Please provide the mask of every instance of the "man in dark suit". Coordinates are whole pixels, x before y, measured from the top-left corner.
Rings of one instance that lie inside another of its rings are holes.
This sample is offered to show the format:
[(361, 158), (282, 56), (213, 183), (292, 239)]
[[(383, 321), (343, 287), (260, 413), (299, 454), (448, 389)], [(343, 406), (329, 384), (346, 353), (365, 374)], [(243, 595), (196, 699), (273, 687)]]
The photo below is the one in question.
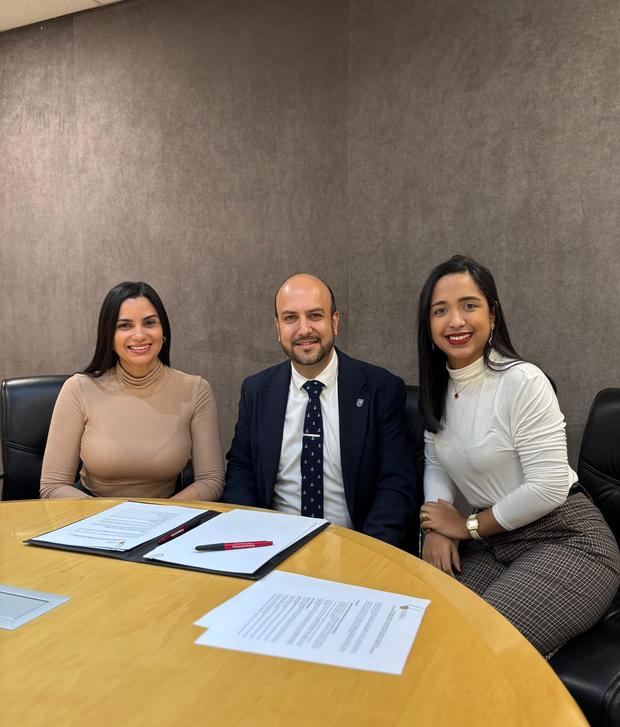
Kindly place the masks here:
[(415, 513), (415, 472), (405, 412), (406, 391), (402, 380), (386, 370), (349, 357), (333, 346), (340, 322), (332, 290), (318, 278), (301, 273), (286, 280), (275, 296), (275, 322), (280, 343), (289, 360), (246, 379), (242, 385), (238, 419), (228, 459), (223, 501), (327, 519), (402, 548), (411, 547)]

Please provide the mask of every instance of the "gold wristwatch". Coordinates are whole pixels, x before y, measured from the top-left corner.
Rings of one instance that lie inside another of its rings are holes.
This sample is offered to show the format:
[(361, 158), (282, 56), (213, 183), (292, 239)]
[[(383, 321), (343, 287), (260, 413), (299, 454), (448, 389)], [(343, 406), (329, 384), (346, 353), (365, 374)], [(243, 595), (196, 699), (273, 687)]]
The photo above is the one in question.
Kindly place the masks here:
[(466, 527), (469, 533), (470, 537), (476, 540), (482, 540), (482, 536), (478, 533), (479, 523), (478, 518), (476, 513), (473, 513), (467, 517), (466, 522)]

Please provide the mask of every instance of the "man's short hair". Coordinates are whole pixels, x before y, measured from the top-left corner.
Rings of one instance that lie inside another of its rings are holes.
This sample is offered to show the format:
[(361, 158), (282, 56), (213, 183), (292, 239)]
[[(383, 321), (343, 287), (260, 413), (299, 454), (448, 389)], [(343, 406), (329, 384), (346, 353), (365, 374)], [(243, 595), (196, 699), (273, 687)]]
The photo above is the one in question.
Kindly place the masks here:
[[(331, 306), (330, 315), (332, 316), (338, 311), (333, 291), (329, 285), (318, 277), (316, 278), (328, 289), (330, 296)], [(282, 285), (278, 288), (274, 297), (274, 314), (276, 318), (278, 317), (277, 304), (277, 296), (279, 292), (286, 282), (296, 275), (302, 274), (300, 273), (296, 273), (285, 280)]]

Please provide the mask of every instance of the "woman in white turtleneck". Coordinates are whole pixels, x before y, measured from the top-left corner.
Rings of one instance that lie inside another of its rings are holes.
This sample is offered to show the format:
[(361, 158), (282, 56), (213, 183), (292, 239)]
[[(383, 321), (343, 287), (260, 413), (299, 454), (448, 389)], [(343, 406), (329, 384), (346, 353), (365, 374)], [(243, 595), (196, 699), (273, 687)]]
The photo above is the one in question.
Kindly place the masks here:
[[(607, 609), (620, 583), (620, 557), (617, 544), (602, 515), (577, 482), (577, 475), (568, 465), (564, 420), (551, 383), (539, 368), (522, 360), (512, 346), (491, 272), (468, 257), (455, 256), (432, 271), (421, 292), (419, 310), (420, 405), (425, 431), (425, 502), (419, 515), (424, 534), (423, 558), (475, 591), (505, 616), (545, 655), (551, 654), (572, 637), (593, 625)], [(452, 504), (458, 490), (474, 512), (465, 519)]]
[[(150, 497), (216, 501), (222, 493), (224, 472), (217, 408), (211, 387), (204, 379), (170, 368), (170, 326), (163, 303), (152, 287), (145, 283), (126, 282), (111, 288), (100, 310), (96, 348), (93, 359), (84, 372), (67, 379), (60, 393), (53, 414), (43, 462), (40, 490), (41, 498), (104, 496), (109, 497)], [(175, 480), (191, 456), (195, 481), (174, 495)], [(75, 483), (76, 473), (81, 460), (79, 483)]]

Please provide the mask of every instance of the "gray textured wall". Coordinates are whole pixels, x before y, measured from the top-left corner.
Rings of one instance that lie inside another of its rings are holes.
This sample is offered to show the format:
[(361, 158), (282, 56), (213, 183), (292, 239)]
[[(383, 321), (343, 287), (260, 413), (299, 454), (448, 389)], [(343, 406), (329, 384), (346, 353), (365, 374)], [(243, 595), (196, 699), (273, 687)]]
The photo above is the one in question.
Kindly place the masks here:
[(92, 352), (97, 312), (105, 292), (121, 279), (144, 279), (154, 285), (166, 303), (173, 325), (173, 365), (208, 377), (218, 397), (226, 447), (235, 421), (239, 385), (244, 376), (281, 359), (271, 319), (273, 290), (291, 272), (310, 269), (333, 285), (345, 320), (340, 344), (352, 354), (387, 366), (416, 383), (415, 324), (417, 291), (432, 266), (454, 252), (470, 253), (494, 269), (515, 344), (523, 355), (541, 363), (556, 380), (567, 419), (573, 462), (590, 401), (598, 388), (620, 384), (617, 356), (620, 195), (620, 4), (615, 0), (306, 0), (134, 0), (121, 4), (0, 35), (0, 307), (1, 324), (0, 377), (71, 371), (84, 367)]

